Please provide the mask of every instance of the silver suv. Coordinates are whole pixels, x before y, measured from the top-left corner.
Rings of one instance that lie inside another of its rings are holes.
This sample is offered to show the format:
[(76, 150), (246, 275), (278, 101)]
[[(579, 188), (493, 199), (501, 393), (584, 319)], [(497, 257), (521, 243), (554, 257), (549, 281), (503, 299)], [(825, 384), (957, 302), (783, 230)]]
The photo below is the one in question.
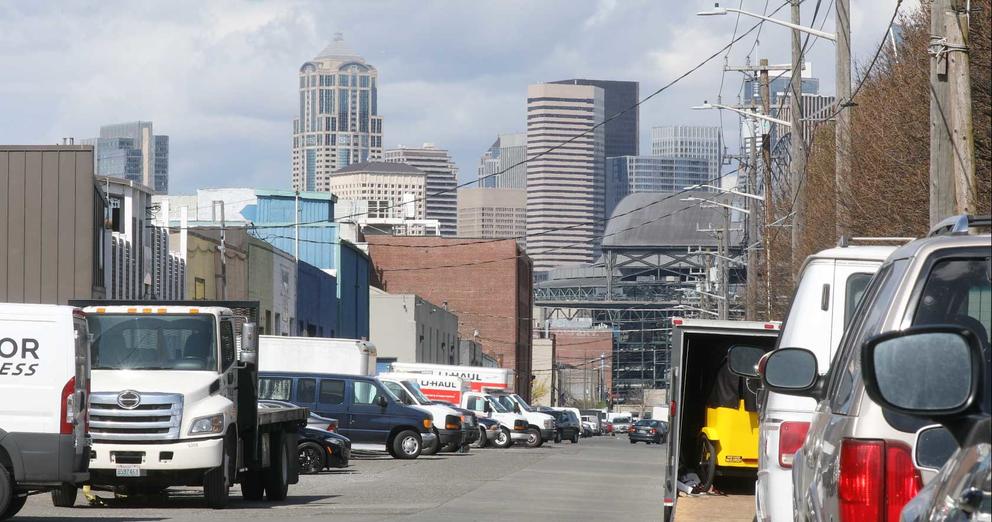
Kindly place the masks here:
[[(915, 326), (945, 324), (962, 326), (976, 333), (987, 354), (992, 326), (992, 288), (991, 277), (992, 237), (986, 232), (978, 235), (976, 228), (989, 226), (989, 218), (976, 219), (960, 216), (941, 223), (928, 236), (908, 244), (892, 253), (872, 280), (847, 328), (827, 374), (818, 376), (815, 354), (801, 347), (778, 349), (762, 360), (760, 367), (765, 388), (775, 392), (811, 397), (819, 400), (805, 443), (795, 457), (793, 472), (793, 504), (796, 520), (875, 521), (896, 521), (903, 506), (929, 481), (956, 448), (953, 438), (942, 428), (935, 428), (919, 418), (881, 407), (866, 394), (861, 371), (861, 350), (867, 341), (880, 334)], [(988, 396), (984, 397), (983, 408), (989, 411)]]

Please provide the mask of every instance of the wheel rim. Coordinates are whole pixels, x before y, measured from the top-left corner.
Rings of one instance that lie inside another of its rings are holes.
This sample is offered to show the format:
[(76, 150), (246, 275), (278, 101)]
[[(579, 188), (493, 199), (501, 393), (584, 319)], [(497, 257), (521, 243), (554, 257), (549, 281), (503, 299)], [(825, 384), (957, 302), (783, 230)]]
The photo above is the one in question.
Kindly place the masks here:
[(306, 472), (314, 473), (320, 470), (320, 458), (321, 456), (316, 449), (310, 446), (307, 446), (302, 449), (299, 456), (300, 468)]
[(406, 436), (401, 443), (401, 447), (404, 453), (408, 455), (412, 455), (416, 453), (419, 445), (416, 438), (412, 436)]
[(532, 445), (536, 444), (539, 436), (532, 431), (530, 433), (529, 431), (527, 443), (530, 445)]
[(506, 443), (507, 441), (508, 435), (505, 431), (501, 430), (497, 436), (496, 440), (497, 444), (502, 445)]

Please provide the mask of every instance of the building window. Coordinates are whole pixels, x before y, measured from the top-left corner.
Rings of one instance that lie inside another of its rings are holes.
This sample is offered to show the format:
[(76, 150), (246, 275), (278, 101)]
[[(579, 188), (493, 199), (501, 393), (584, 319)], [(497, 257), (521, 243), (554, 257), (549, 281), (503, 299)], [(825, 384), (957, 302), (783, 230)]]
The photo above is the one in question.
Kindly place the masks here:
[(206, 284), (205, 279), (196, 277), (194, 280), (194, 300), (206, 300)]

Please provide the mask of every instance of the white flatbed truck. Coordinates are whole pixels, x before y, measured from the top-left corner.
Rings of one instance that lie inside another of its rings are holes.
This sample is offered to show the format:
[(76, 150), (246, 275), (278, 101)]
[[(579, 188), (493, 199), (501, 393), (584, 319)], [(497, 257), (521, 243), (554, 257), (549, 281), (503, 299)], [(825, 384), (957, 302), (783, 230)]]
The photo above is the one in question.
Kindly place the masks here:
[(73, 305), (84, 308), (92, 341), (92, 392), (90, 396), (90, 484), (132, 492), (157, 492), (171, 486), (202, 486), (208, 506), (221, 509), (228, 504), (230, 487), (239, 482), (244, 499), (280, 501), (286, 498), (289, 485), (297, 483), (297, 430), (308, 421), (306, 408), (258, 409), (257, 339), (255, 332), (258, 304), (253, 301), (150, 301), (142, 302), (72, 301)]

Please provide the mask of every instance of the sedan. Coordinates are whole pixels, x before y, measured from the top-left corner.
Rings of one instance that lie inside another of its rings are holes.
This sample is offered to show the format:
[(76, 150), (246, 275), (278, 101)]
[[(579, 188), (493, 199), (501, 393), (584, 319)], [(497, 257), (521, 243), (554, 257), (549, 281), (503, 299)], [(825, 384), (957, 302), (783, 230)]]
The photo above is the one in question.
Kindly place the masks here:
[(304, 427), (299, 430), (298, 457), (299, 469), (301, 473), (317, 473), (327, 468), (344, 468), (348, 466), (351, 452), (351, 441), (343, 435), (319, 429)]
[(666, 442), (668, 429), (666, 423), (658, 420), (645, 419), (638, 421), (630, 427), (628, 433), (631, 444), (638, 442), (652, 443), (659, 444)]

